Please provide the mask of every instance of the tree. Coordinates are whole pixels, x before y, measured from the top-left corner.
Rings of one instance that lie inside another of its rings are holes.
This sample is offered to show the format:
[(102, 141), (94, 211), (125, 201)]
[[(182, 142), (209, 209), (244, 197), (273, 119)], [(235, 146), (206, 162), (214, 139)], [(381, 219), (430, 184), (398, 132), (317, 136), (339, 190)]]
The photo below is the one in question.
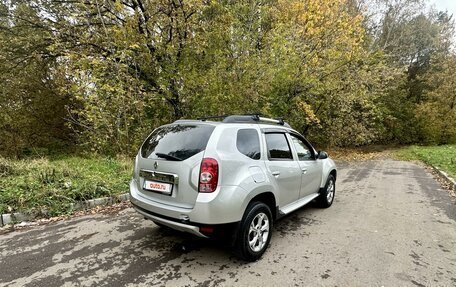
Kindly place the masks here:
[[(454, 23), (448, 14), (435, 12), (423, 13), (421, 0), (254, 0), (250, 1), (160, 0), (19, 0), (9, 1), (3, 0), (0, 9), (0, 58), (0, 77), (6, 84), (1, 96), (2, 146), (7, 144), (18, 152), (27, 146), (50, 146), (59, 139), (74, 142), (88, 150), (105, 154), (133, 153), (146, 135), (156, 126), (182, 118), (194, 118), (205, 115), (259, 112), (276, 117), (285, 116), (290, 123), (313, 141), (323, 145), (361, 145), (385, 141), (413, 142), (424, 140), (428, 134), (416, 115), (417, 107), (432, 100), (425, 78), (430, 68), (430, 58), (449, 54)], [(38, 124), (44, 129), (31, 129)], [(34, 120), (24, 114), (34, 114)]]
[(371, 16), (367, 24), (372, 38), (371, 43), (371, 49), (383, 51), (387, 57), (389, 66), (402, 70), (403, 74), (396, 74), (395, 80), (391, 82), (392, 89), (382, 95), (381, 101), (385, 107), (386, 114), (384, 124), (386, 128), (384, 139), (389, 141), (393, 140), (402, 143), (414, 143), (427, 140), (421, 125), (417, 122), (416, 111), (416, 106), (426, 101), (423, 92), (426, 84), (423, 80), (430, 67), (430, 59), (439, 55), (446, 55), (451, 54), (451, 43), (454, 33), (454, 22), (451, 15), (446, 12), (429, 11), (428, 13), (424, 13), (424, 1), (420, 0), (374, 0), (366, 2), (364, 6)]
[[(11, 14), (15, 17), (3, 18), (0, 22), (0, 80), (2, 84), (2, 89), (0, 95), (0, 154), (7, 156), (13, 156), (18, 155), (27, 150), (39, 147), (56, 147), (64, 145), (72, 137), (65, 125), (65, 107), (69, 101), (68, 95), (58, 91), (58, 82), (64, 77), (57, 68), (57, 58), (48, 50), (52, 35), (39, 27), (42, 23), (37, 14), (27, 5), (17, 2), (14, 10), (10, 11), (4, 3), (0, 7), (0, 14), (5, 15)], [(35, 25), (29, 25), (32, 21)]]
[(456, 55), (432, 59), (429, 71), (421, 79), (426, 85), (424, 94), (425, 100), (417, 105), (417, 111), (416, 115), (419, 123), (424, 135), (424, 139), (427, 143), (448, 144), (456, 141)]

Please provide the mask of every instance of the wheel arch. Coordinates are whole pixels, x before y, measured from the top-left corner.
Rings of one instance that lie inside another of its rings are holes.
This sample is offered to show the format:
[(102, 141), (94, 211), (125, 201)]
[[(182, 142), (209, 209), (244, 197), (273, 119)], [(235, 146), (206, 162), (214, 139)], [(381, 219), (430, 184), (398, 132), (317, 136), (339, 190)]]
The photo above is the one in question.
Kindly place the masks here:
[(333, 175), (335, 180), (337, 180), (337, 170), (336, 169), (332, 169), (329, 173), (329, 175)]
[(273, 217), (274, 221), (277, 217), (277, 202), (275, 196), (272, 192), (268, 191), (257, 194), (253, 197), (248, 203), (244, 211), (244, 214), (250, 204), (254, 202), (261, 202), (265, 204), (269, 207)]
[(328, 177), (330, 174), (333, 175), (337, 180), (337, 168), (333, 160), (328, 158), (328, 159), (323, 160), (322, 167), (322, 176), (320, 186), (320, 188), (324, 188), (326, 184)]
[(324, 179), (324, 182), (322, 179), (322, 183), (321, 186), (319, 190), (319, 194), (320, 193), (324, 192), (327, 180), (328, 180), (329, 175), (333, 175), (334, 177), (335, 182), (337, 178), (337, 171), (336, 169), (332, 169)]

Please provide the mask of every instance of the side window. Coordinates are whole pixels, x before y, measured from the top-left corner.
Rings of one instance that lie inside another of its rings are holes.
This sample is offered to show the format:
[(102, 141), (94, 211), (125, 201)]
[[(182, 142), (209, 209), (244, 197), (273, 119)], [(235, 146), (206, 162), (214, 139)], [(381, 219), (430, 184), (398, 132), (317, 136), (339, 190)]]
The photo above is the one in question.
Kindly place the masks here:
[(258, 134), (257, 130), (253, 129), (239, 129), (237, 135), (237, 140), (236, 142), (237, 148), (240, 152), (248, 157), (249, 157), (256, 160), (260, 159), (260, 143)]
[(292, 135), (291, 136), (292, 140), (295, 148), (297, 152), (298, 158), (301, 161), (305, 160), (309, 160), (313, 159), (313, 156), (310, 147), (309, 147), (300, 139)]
[(265, 135), (268, 151), (268, 156), (270, 160), (291, 160), (293, 159), (289, 144), (284, 133), (267, 133)]

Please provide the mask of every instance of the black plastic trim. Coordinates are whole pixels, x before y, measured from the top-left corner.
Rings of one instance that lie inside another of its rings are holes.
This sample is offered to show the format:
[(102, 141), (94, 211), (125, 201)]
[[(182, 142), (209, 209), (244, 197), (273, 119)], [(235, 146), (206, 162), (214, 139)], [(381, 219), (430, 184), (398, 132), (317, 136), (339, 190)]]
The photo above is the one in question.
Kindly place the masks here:
[(198, 223), (190, 221), (181, 220), (171, 217), (166, 216), (152, 212), (137, 205), (133, 203), (131, 204), (137, 209), (147, 214), (164, 219), (178, 223), (185, 224), (191, 226), (195, 226), (199, 227), (206, 226), (211, 226), (215, 228), (218, 228), (226, 226), (230, 226), (234, 224), (237, 224), (238, 222), (227, 223), (221, 224), (208, 224)]

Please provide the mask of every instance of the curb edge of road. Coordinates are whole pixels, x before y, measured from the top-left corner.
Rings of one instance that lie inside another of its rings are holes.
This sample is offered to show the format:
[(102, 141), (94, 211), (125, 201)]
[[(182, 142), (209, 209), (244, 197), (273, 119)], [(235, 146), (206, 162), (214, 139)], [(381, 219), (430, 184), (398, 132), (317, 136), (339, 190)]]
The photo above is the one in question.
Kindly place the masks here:
[[(92, 208), (99, 206), (107, 206), (112, 205), (116, 203), (124, 202), (129, 200), (129, 193), (125, 193), (116, 196), (99, 198), (93, 199), (77, 202), (74, 205), (74, 211), (84, 210)], [(25, 221), (30, 221), (35, 219), (38, 217), (35, 215), (25, 213), (17, 212), (15, 213), (8, 213), (0, 215), (0, 227), (13, 223), (17, 223)]]
[(456, 191), (456, 181), (445, 172), (440, 169), (437, 167), (432, 165), (431, 167), (442, 177), (449, 183), (450, 187), (453, 191)]

